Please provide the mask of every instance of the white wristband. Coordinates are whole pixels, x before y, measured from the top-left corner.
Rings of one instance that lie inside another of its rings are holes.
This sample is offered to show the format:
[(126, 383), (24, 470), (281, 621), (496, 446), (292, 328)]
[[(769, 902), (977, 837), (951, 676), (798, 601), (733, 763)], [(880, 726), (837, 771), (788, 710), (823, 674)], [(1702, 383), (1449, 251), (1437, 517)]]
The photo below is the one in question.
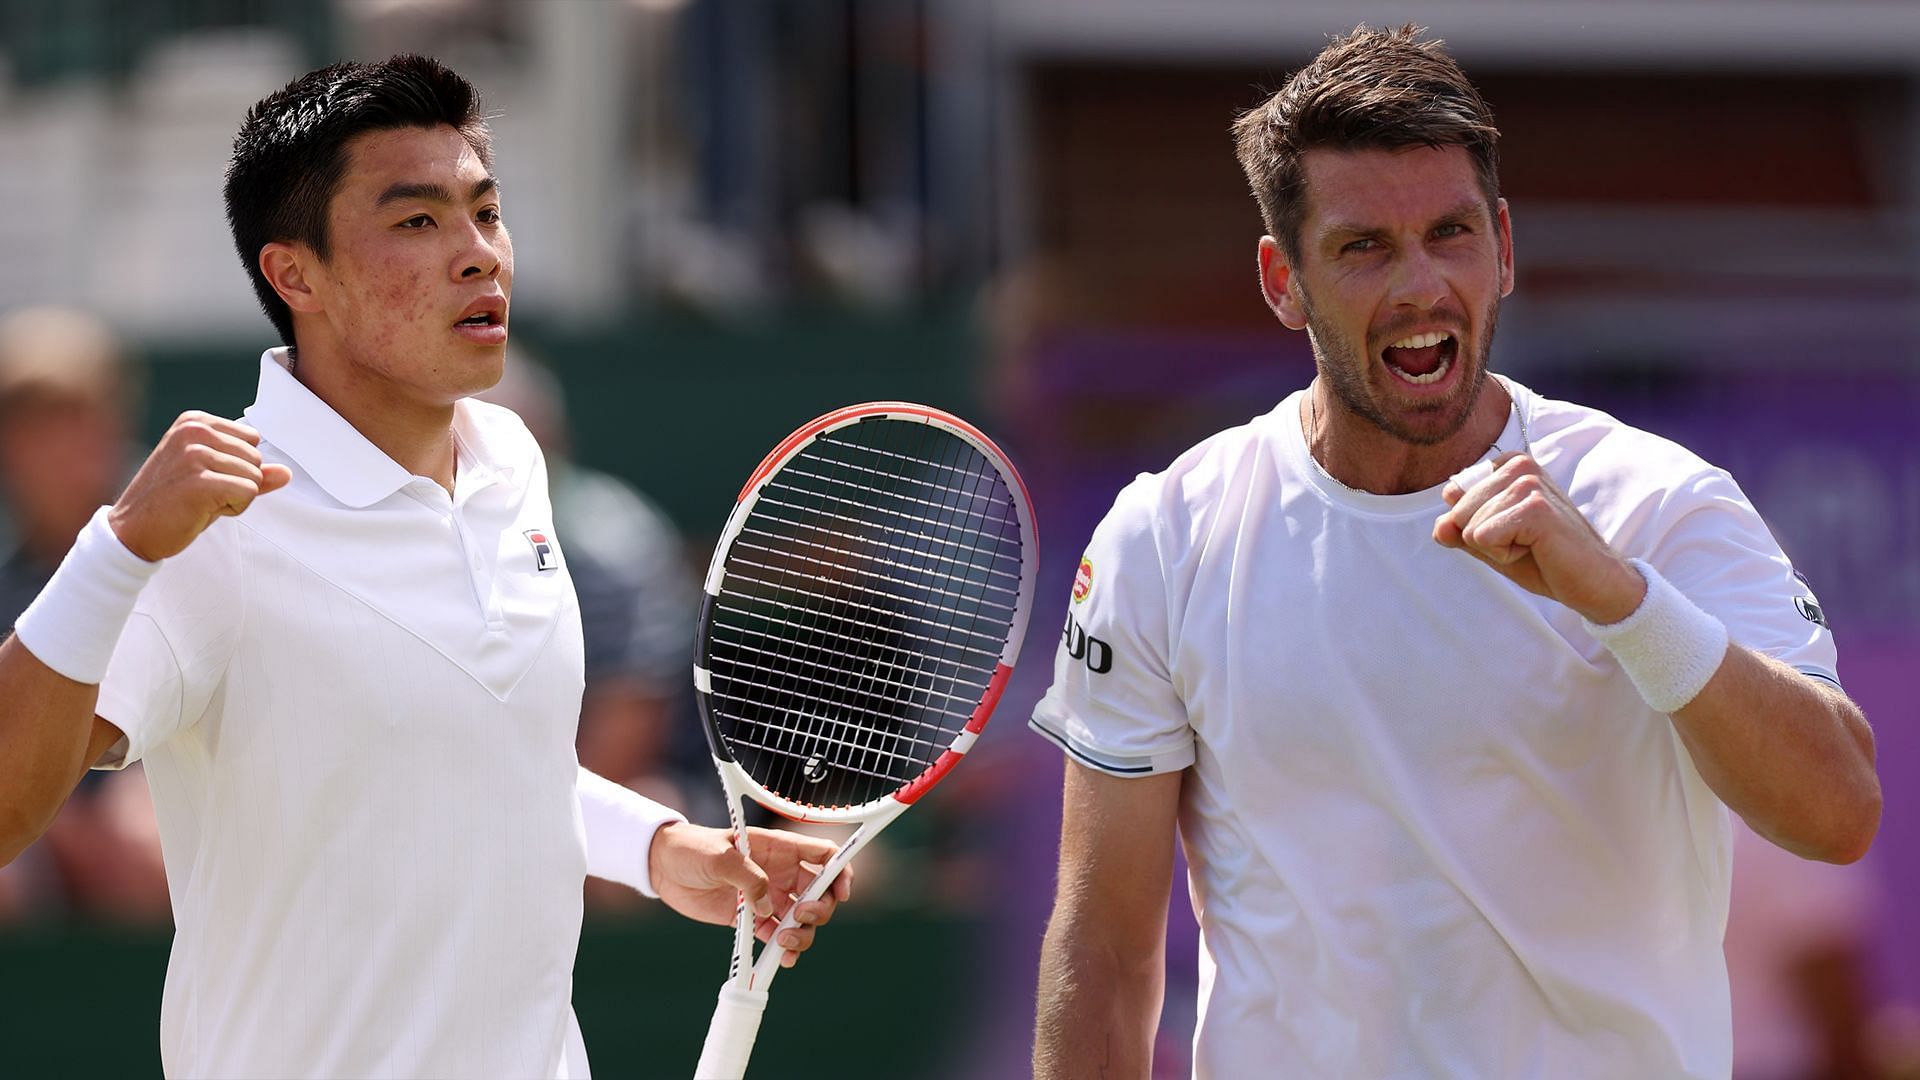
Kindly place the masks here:
[(117, 537), (108, 522), (109, 507), (101, 507), (82, 530), (51, 580), (16, 622), (15, 633), (23, 645), (50, 669), (78, 683), (99, 684), (103, 679), (114, 650), (142, 588), (161, 564), (135, 556)]
[(624, 884), (653, 899), (659, 895), (650, 875), (650, 850), (657, 831), (666, 825), (688, 820), (680, 813), (581, 767), (577, 771), (576, 789), (585, 834), (588, 875)]
[(1697, 606), (1646, 562), (1635, 558), (1630, 562), (1646, 581), (1647, 593), (1633, 613), (1619, 622), (1602, 625), (1583, 620), (1586, 629), (1612, 652), (1649, 706), (1662, 714), (1672, 714), (1694, 699), (1723, 663), (1730, 639), (1723, 622)]

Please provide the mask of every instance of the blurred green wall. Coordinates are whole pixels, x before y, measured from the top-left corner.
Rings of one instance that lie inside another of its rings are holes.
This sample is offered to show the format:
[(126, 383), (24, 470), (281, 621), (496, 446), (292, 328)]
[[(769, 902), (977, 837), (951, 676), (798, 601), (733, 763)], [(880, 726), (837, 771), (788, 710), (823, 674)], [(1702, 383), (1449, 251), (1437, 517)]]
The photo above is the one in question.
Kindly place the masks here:
[[(753, 1076), (783, 1078), (941, 1077), (962, 1052), (975, 985), (967, 960), (976, 943), (973, 924), (946, 917), (860, 909), (856, 903), (838, 915), (813, 952), (777, 980), (754, 1054)], [(171, 931), (53, 925), (0, 929), (0, 1075), (12, 1077), (159, 1077), (158, 1017)], [(590, 921), (584, 929), (576, 967), (573, 999), (595, 1075), (606, 1077), (685, 1077), (692, 1073), (727, 965), (732, 933), (727, 928), (694, 926), (668, 913), (626, 919)], [(851, 1052), (825, 1050), (854, 1022), (862, 1029)]]

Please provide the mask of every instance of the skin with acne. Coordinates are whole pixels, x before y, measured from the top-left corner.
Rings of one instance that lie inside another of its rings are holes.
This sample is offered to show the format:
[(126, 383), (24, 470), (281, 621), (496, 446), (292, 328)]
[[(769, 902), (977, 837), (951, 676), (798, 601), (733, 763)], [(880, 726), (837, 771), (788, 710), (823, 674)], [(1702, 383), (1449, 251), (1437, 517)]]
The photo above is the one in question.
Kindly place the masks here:
[[(512, 242), (501, 213), (499, 186), (458, 129), (444, 126), (371, 131), (348, 143), (348, 171), (328, 210), (328, 250), (324, 259), (305, 243), (270, 243), (261, 253), (262, 269), (292, 310), (299, 335), (296, 376), (373, 442), (418, 473), (451, 483), (452, 449), (449, 434), (455, 401), (496, 384), (504, 366), (507, 313), (513, 278)], [(491, 302), (498, 314), (490, 334), (456, 325), (475, 302)]]

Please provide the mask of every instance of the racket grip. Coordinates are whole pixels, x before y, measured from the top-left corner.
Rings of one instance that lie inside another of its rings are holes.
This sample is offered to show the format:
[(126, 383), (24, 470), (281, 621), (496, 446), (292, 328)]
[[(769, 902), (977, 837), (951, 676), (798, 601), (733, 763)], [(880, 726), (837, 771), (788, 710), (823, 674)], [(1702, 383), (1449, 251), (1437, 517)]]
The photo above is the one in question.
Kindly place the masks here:
[(694, 1074), (695, 1080), (742, 1080), (754, 1045), (769, 994), (765, 989), (746, 989), (730, 981), (722, 986), (700, 1059)]

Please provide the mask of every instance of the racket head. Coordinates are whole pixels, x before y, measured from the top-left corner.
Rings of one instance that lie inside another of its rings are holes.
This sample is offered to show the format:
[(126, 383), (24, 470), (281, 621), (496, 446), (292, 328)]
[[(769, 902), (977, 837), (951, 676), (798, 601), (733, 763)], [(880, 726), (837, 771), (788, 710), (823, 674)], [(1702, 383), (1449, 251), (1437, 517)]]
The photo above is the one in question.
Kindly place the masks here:
[(797, 429), (761, 462), (743, 488), (714, 552), (704, 584), (695, 666), (696, 697), (715, 762), (753, 800), (796, 821), (864, 821), (885, 799), (910, 804), (947, 774), (972, 745), (997, 703), (1024, 639), (1034, 593), (1037, 541), (1030, 498), (1009, 458), (977, 428), (942, 410), (908, 402), (874, 402), (837, 409)]

